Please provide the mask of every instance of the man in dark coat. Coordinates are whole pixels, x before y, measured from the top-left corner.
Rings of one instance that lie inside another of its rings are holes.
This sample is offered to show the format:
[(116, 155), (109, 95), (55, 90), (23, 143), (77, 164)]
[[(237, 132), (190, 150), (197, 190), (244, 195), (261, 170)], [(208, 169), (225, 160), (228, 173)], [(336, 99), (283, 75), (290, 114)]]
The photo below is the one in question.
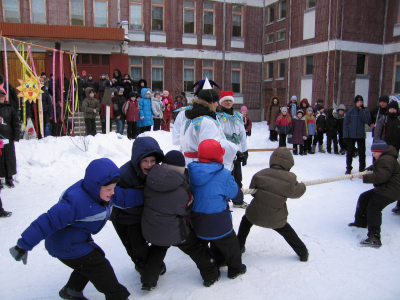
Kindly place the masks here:
[(112, 83), (113, 86), (116, 87), (120, 85), (121, 85), (121, 78), (122, 80), (121, 71), (118, 69), (114, 69)]
[(103, 99), (104, 93), (107, 88), (110, 88), (111, 85), (108, 79), (106, 79), (105, 73), (101, 73), (100, 78), (98, 82), (99, 100), (100, 102)]
[(78, 72), (76, 76), (77, 78), (77, 85), (78, 93), (79, 105), (80, 109), (82, 107), (82, 103), (85, 97), (84, 82), (83, 78), (80, 77), (80, 73)]
[[(146, 263), (149, 251), (149, 246), (143, 236), (142, 232), (141, 221), (143, 206), (127, 209), (114, 208), (111, 215), (111, 220), (116, 231), (125, 247), (128, 254), (131, 258), (135, 265), (135, 269), (141, 274)], [(143, 189), (147, 176), (152, 166), (159, 163), (163, 160), (164, 156), (163, 152), (159, 146), (158, 142), (153, 137), (140, 137), (135, 140), (132, 146), (132, 153), (131, 160), (124, 164), (120, 169), (121, 176), (120, 187), (125, 188)]]
[(371, 115), (371, 123), (370, 127), (373, 128), (373, 138), (374, 136), (374, 130), (376, 126), (376, 124), (381, 117), (384, 116), (388, 115), (388, 108), (389, 98), (387, 95), (383, 95), (379, 97), (379, 105), (372, 109), (370, 113)]
[(124, 89), (124, 91), (123, 95), (125, 99), (128, 99), (130, 92), (132, 92), (133, 91), (132, 86), (133, 82), (129, 75), (130, 74), (126, 74), (128, 73), (124, 74), (122, 79), (120, 80), (121, 84), (121, 85)]

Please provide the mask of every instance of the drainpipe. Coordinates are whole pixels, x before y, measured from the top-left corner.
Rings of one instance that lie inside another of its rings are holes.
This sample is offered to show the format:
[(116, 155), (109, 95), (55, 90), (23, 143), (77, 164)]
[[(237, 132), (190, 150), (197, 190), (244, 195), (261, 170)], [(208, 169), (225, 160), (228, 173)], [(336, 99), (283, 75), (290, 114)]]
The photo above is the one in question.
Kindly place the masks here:
[(383, 48), (383, 52), (381, 56), (381, 64), (380, 73), (379, 84), (379, 88), (380, 96), (382, 93), (382, 85), (384, 61), (384, 56), (385, 54), (384, 49), (385, 43), (386, 25), (387, 13), (388, 5), (388, 1), (386, 0), (385, 7), (384, 27), (383, 32), (383, 42), (382, 40)]
[(340, 65), (338, 79), (339, 83), (338, 88), (338, 93), (337, 102), (339, 105), (341, 98), (341, 81), (342, 63), (342, 46), (343, 30), (343, 26), (344, 8), (344, 4), (345, 0), (343, 0), (342, 6), (341, 17), (341, 26), (340, 45)]
[[(338, 22), (338, 13), (336, 13), (335, 28), (335, 38), (334, 36), (335, 41), (335, 45), (334, 49), (335, 53), (334, 58), (334, 66), (333, 70), (334, 74), (333, 75), (334, 83), (332, 91), (332, 99), (335, 99), (335, 91), (336, 73), (336, 64), (337, 50), (336, 52), (337, 45), (336, 47), (337, 42), (337, 38)], [(339, 1), (337, 1), (337, 5), (336, 12), (340, 11), (339, 10)], [(337, 105), (339, 104), (337, 98), (336, 101)]]
[(288, 83), (287, 96), (287, 100), (289, 103), (290, 95), (290, 86), (291, 64), (291, 34), (292, 24), (291, 20), (292, 4), (292, 0), (290, 0), (290, 4), (289, 19), (290, 24), (289, 29), (289, 49), (288, 66)]
[(328, 52), (327, 63), (326, 82), (325, 101), (325, 106), (329, 107), (328, 100), (329, 79), (330, 61), (330, 53), (329, 44), (330, 40), (331, 24), (331, 0), (329, 0), (329, 8), (328, 12), (329, 12), (328, 31)]
[[(118, 0), (117, 3), (118, 20), (118, 23), (122, 22), (121, 21), (121, 13), (120, 0)], [(130, 7), (128, 7), (128, 10), (130, 10)]]
[(223, 23), (223, 39), (222, 56), (222, 90), (225, 90), (225, 51), (226, 33), (226, 5), (225, 0), (224, 0), (223, 7), (223, 18), (224, 22)]
[(261, 104), (260, 102), (261, 110), (261, 121), (264, 121), (265, 119), (265, 106), (263, 90), (264, 78), (264, 63), (265, 65), (264, 57), (265, 37), (265, 1), (262, 2), (264, 2), (263, 9), (263, 15), (262, 22), (263, 27), (262, 34), (262, 45), (261, 50), (262, 58), (261, 73), (260, 94)]

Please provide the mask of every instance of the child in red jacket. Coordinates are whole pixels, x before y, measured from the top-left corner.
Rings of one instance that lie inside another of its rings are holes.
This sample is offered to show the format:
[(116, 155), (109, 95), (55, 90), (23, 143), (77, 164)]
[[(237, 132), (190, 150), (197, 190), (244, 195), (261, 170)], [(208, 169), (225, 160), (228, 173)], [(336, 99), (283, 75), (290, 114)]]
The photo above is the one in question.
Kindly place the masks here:
[(128, 101), (126, 101), (123, 107), (123, 112), (126, 116), (127, 126), (127, 135), (128, 139), (135, 139), (138, 134), (138, 131), (137, 122), (139, 118), (139, 106), (138, 102), (136, 98), (136, 93), (134, 92), (130, 92)]
[(288, 115), (286, 106), (281, 108), (281, 113), (277, 118), (275, 123), (277, 128), (278, 128), (279, 140), (279, 147), (286, 147), (286, 135), (289, 134), (292, 126), (292, 118)]

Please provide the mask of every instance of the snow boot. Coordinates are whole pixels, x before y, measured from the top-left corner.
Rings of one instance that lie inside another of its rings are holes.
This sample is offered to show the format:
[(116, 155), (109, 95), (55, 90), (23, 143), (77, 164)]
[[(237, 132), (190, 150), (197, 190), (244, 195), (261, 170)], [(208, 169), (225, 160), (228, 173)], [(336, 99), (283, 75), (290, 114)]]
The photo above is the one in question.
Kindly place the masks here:
[(396, 206), (392, 209), (392, 212), (395, 213), (399, 214), (400, 212), (400, 208), (399, 201)]
[[(310, 153), (310, 154), (315, 154), (316, 150), (316, 145), (314, 145), (313, 144), (312, 149)], [(311, 153), (311, 152), (312, 152), (313, 153)]]
[(0, 179), (0, 190), (3, 189), (4, 189), (3, 183), (2, 183)]
[(335, 151), (334, 154), (339, 155), (339, 152), (337, 151)]
[(77, 292), (68, 288), (65, 285), (62, 289), (61, 291), (60, 289), (59, 295), (62, 299), (71, 300), (89, 300), (88, 298), (84, 297), (83, 292)]
[(14, 188), (15, 186), (13, 183), (13, 179), (11, 178), (6, 178), (5, 184), (10, 188)]
[(352, 167), (348, 168), (350, 167), (347, 167), (346, 170), (345, 174), (347, 175), (351, 174)]
[(303, 262), (307, 262), (309, 257), (309, 254), (308, 250), (305, 254), (299, 255), (300, 261)]
[(208, 280), (204, 280), (203, 283), (203, 284), (205, 287), (209, 287), (219, 280), (221, 276), (220, 277), (220, 272), (218, 269), (218, 274), (217, 278)]
[(319, 151), (318, 152), (322, 153), (326, 153), (325, 149), (324, 151), (323, 149), (323, 145), (319, 145)]
[(163, 266), (160, 272), (160, 276), (164, 275), (166, 272), (166, 266), (164, 262), (163, 261)]
[(142, 284), (142, 286), (141, 290), (148, 291), (150, 291), (156, 288), (156, 285), (146, 284)]
[(229, 274), (229, 269), (228, 272), (228, 278), (233, 279), (234, 279), (241, 275), (246, 273), (247, 270), (246, 265), (242, 264), (240, 271), (234, 274)]
[(233, 207), (236, 208), (245, 208), (243, 209), (247, 208), (248, 204), (247, 203), (243, 201), (243, 203), (241, 204), (235, 204), (234, 202)]
[(360, 242), (360, 244), (364, 246), (375, 247), (377, 248), (382, 246), (382, 244), (380, 238), (380, 234), (375, 233), (375, 234), (368, 233), (368, 238)]
[(362, 224), (358, 222), (354, 221), (356, 222), (350, 223), (347, 225), (350, 227), (354, 227), (363, 228), (367, 228), (367, 225), (366, 224)]
[(4, 218), (9, 217), (12, 215), (12, 212), (8, 212), (3, 210), (4, 211), (0, 212), (0, 218)]
[(307, 151), (305, 150), (304, 149), (303, 155), (307, 155)]
[(298, 155), (298, 152), (294, 150), (293, 151), (293, 155)]

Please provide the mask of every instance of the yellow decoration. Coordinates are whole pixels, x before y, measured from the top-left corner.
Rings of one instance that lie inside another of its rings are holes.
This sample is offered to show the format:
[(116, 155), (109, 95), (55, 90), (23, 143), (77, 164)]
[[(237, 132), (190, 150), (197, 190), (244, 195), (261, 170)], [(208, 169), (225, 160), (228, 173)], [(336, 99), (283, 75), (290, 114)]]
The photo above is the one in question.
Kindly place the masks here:
[(24, 101), (29, 100), (30, 104), (32, 101), (36, 103), (36, 100), (39, 96), (39, 94), (43, 93), (43, 92), (40, 87), (38, 79), (33, 76), (29, 77), (29, 76), (25, 74), (25, 80), (18, 79), (19, 83), (22, 85), (16, 88), (21, 92), (16, 96), (20, 97), (24, 97)]

